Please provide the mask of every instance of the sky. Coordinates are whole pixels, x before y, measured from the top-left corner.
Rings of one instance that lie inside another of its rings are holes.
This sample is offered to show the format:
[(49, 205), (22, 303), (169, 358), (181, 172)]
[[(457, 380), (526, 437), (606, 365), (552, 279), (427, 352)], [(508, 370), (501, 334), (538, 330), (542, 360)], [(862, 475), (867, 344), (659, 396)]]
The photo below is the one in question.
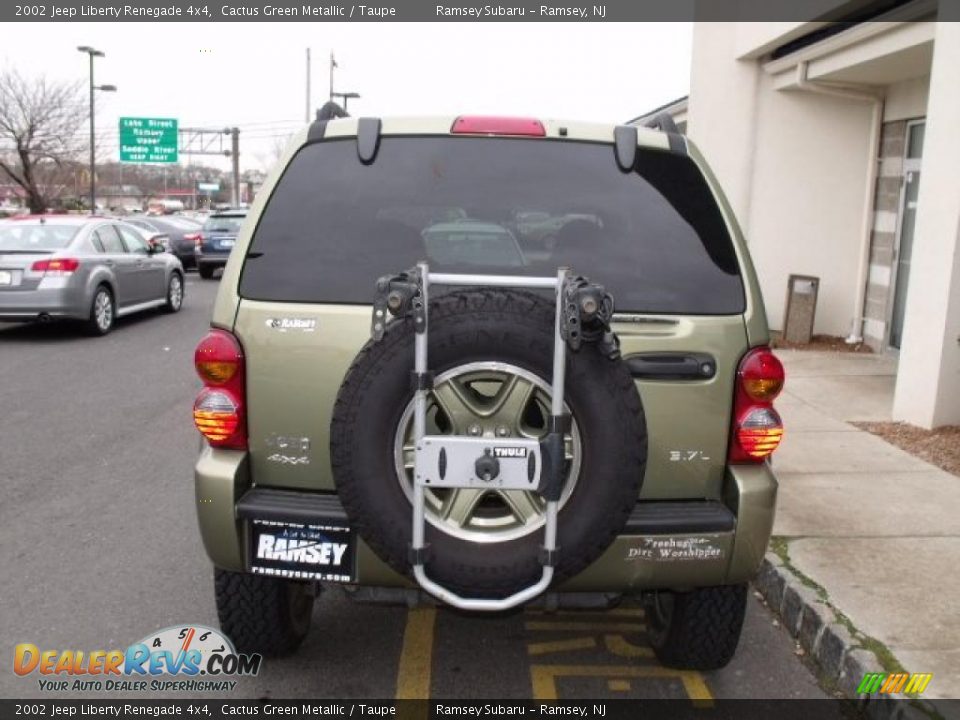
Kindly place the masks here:
[[(25, 75), (88, 82), (88, 57), (75, 49), (86, 44), (106, 53), (95, 61), (95, 83), (117, 85), (118, 93), (97, 93), (96, 119), (100, 158), (117, 160), (117, 123), (120, 116), (177, 118), (181, 127), (240, 127), (241, 169), (268, 169), (275, 157), (275, 147), (306, 122), (306, 49), (311, 47), (313, 108), (327, 100), (329, 56), (336, 53), (335, 90), (360, 93), (361, 99), (349, 101), (350, 115), (496, 114), (622, 122), (689, 93), (692, 26), (686, 23), (421, 23), (46, 23), (7, 25), (0, 50), (0, 69), (15, 68)], [(227, 169), (228, 160), (207, 157), (206, 163)]]

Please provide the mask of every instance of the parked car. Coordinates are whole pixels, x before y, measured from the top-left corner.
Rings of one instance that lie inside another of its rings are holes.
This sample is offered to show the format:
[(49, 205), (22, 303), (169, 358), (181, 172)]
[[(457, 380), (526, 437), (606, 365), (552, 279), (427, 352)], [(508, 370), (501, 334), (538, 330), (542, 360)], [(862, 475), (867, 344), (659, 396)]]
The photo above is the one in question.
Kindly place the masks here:
[[(773, 404), (784, 383), (783, 367), (771, 350), (763, 301), (744, 237), (701, 153), (684, 135), (646, 128), (513, 118), (449, 117), (426, 120), (375, 118), (319, 120), (296, 136), (287, 166), (261, 189), (267, 200), (246, 223), (222, 278), (209, 332), (198, 344), (194, 364), (204, 384), (194, 405), (194, 422), (205, 438), (194, 472), (197, 502), (200, 537), (215, 568), (213, 590), (222, 627), (241, 650), (289, 654), (305, 639), (320, 584), (346, 583), (356, 597), (407, 599), (429, 596), (465, 611), (495, 612), (542, 599), (549, 607), (573, 602), (601, 607), (629, 595), (645, 605), (646, 637), (662, 664), (702, 671), (726, 666), (737, 648), (747, 606), (748, 586), (763, 560), (774, 521), (777, 481), (769, 461), (784, 431)], [(516, 247), (502, 225), (526, 211), (564, 219), (554, 245), (520, 266), (515, 251), (482, 253), (485, 240), (457, 249), (466, 228), (494, 237), (496, 248)], [(439, 207), (484, 220), (437, 223)]]
[(204, 223), (199, 232), (193, 235), (195, 264), (201, 277), (205, 279), (211, 279), (216, 269), (224, 266), (230, 253), (233, 248), (246, 214), (245, 210), (232, 209), (211, 214)]
[(123, 221), (99, 217), (42, 215), (0, 221), (0, 321), (47, 321), (58, 318), (80, 320), (92, 335), (105, 335), (111, 331), (118, 317), (143, 310), (162, 307), (171, 312), (180, 311), (184, 295), (184, 271), (180, 261), (157, 244), (148, 243), (137, 228)]
[(423, 230), (422, 235), (427, 256), (438, 265), (471, 266), (494, 266), (499, 267), (522, 266), (527, 263), (514, 235), (507, 229), (498, 224), (466, 219), (453, 222), (431, 225)]
[(177, 215), (167, 215), (158, 217), (137, 217), (127, 218), (126, 222), (149, 232), (166, 234), (170, 241), (170, 251), (180, 260), (184, 267), (188, 269), (196, 266), (194, 246), (196, 236), (203, 224), (195, 220)]

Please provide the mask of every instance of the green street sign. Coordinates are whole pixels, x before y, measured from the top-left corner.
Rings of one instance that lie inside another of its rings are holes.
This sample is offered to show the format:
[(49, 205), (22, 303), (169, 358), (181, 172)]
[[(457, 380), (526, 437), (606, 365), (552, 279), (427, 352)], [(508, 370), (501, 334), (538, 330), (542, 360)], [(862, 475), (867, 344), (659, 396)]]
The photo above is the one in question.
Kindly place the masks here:
[(170, 118), (141, 118), (121, 117), (119, 121), (120, 151), (120, 163), (176, 163), (178, 159), (178, 120)]

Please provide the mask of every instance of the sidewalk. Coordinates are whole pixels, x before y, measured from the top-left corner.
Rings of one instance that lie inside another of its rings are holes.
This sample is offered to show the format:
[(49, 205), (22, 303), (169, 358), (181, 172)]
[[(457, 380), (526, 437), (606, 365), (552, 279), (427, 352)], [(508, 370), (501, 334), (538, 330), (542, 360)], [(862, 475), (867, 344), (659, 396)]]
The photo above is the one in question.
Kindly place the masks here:
[[(788, 568), (820, 587), (807, 587), (804, 595), (824, 600), (863, 636), (853, 638), (852, 644), (874, 651), (884, 669), (934, 674), (924, 698), (959, 698), (960, 690), (960, 479), (844, 422), (858, 420), (890, 420), (896, 365), (893, 357), (778, 350), (787, 371), (786, 388), (776, 404), (785, 422), (785, 438), (773, 461), (780, 485), (773, 548)], [(857, 687), (852, 669), (843, 688)]]

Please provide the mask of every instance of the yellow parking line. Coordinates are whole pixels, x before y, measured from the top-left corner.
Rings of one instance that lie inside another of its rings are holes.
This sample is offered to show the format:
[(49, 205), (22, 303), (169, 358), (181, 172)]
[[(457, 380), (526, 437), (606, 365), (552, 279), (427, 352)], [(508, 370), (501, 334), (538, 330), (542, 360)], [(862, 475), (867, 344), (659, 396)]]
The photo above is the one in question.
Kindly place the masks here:
[(560, 622), (538, 621), (529, 621), (525, 623), (525, 630), (538, 631), (586, 631), (629, 632), (643, 632), (646, 628), (643, 623), (629, 623), (579, 622)]
[(637, 658), (641, 657), (646, 658), (653, 657), (654, 654), (651, 648), (634, 645), (628, 641), (621, 635), (606, 635), (604, 639), (607, 650), (616, 655), (623, 657)]
[(703, 677), (699, 672), (693, 671), (681, 671), (681, 678), (688, 696), (693, 700), (695, 705), (700, 706), (711, 706), (714, 699)]
[(672, 678), (681, 680), (688, 695), (698, 705), (711, 703), (713, 698), (698, 672), (680, 671), (654, 665), (622, 666), (598, 665), (531, 665), (531, 675), (533, 695), (534, 700), (558, 700), (558, 692), (556, 682), (557, 678), (572, 677), (603, 678), (608, 679), (649, 678)]
[(398, 668), (396, 699), (426, 699), (430, 698), (432, 661), (432, 654), (436, 616), (436, 609), (431, 607), (409, 609)]
[(551, 653), (594, 648), (598, 645), (594, 637), (584, 637), (559, 641), (532, 643), (528, 644), (528, 654), (533, 655), (541, 655)]

